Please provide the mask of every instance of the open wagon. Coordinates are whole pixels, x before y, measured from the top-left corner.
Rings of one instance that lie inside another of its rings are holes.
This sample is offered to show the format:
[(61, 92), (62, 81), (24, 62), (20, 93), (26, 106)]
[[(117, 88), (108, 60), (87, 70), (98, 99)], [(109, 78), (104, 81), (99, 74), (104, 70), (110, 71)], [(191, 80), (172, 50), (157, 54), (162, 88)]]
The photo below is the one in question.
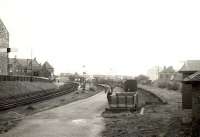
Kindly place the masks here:
[(138, 102), (137, 86), (137, 82), (138, 81), (130, 79), (132, 80), (127, 80), (123, 83), (123, 87), (124, 91), (117, 92), (113, 92), (111, 89), (107, 94), (107, 97), (109, 105), (109, 109), (112, 110), (136, 110)]

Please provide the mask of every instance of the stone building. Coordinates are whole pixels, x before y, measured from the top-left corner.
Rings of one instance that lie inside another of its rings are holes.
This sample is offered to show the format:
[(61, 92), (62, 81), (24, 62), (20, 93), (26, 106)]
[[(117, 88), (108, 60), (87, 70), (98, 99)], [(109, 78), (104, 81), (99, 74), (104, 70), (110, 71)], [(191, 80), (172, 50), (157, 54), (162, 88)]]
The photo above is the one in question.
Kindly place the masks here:
[(1, 20), (0, 18), (0, 75), (7, 75), (8, 73), (8, 54), (7, 49), (9, 46), (9, 34), (5, 26)]
[(36, 58), (32, 59), (24, 59), (14, 58), (10, 58), (9, 61), (9, 75), (22, 75), (27, 76), (25, 75), (29, 76), (31, 75), (36, 76), (40, 76), (41, 71), (42, 67), (37, 61)]

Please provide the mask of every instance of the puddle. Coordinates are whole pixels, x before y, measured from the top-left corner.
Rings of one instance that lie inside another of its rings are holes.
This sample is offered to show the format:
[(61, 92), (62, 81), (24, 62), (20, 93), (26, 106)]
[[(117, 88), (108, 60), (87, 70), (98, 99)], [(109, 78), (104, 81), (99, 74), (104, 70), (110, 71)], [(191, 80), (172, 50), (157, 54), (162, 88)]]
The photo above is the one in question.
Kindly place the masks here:
[(76, 119), (71, 121), (73, 122), (71, 123), (78, 125), (80, 125), (87, 124), (87, 123), (86, 119)]

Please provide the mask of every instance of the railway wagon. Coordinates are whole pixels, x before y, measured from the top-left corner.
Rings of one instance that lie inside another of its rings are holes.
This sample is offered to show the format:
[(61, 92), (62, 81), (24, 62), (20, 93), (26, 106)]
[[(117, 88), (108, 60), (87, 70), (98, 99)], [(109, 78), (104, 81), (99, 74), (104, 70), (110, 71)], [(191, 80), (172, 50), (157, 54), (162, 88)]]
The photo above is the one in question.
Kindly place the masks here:
[(124, 88), (125, 92), (136, 92), (137, 90), (137, 81), (133, 79), (129, 79), (131, 80), (126, 80), (124, 83)]
[(124, 86), (124, 91), (118, 92), (113, 92), (111, 91), (107, 93), (107, 96), (109, 105), (109, 109), (112, 110), (116, 109), (119, 110), (132, 110), (137, 108), (138, 101), (137, 86), (137, 81), (135, 80), (126, 80), (124, 83), (123, 88)]

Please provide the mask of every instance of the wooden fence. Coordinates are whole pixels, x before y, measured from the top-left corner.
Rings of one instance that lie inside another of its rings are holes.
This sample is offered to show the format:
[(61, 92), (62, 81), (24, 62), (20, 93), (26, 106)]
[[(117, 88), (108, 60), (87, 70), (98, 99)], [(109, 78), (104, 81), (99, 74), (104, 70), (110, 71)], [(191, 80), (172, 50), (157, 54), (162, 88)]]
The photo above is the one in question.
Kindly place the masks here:
[(47, 78), (42, 77), (28, 76), (18, 76), (4, 75), (0, 75), (0, 82), (3, 81), (37, 81), (46, 82), (50, 82), (52, 81)]

